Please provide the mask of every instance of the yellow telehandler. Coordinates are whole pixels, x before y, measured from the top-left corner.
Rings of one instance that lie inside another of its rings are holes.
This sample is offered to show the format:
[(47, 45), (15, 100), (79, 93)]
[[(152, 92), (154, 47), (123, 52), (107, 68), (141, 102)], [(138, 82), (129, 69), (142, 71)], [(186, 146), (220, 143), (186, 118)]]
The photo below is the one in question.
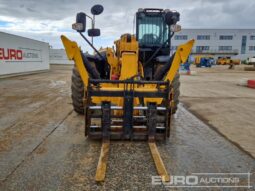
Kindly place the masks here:
[(104, 181), (106, 172), (106, 167), (110, 145), (110, 140), (147, 140), (149, 143), (149, 147), (159, 175), (161, 176), (163, 181), (169, 181), (170, 179), (156, 146), (155, 140), (164, 140), (170, 136), (171, 115), (176, 112), (180, 91), (179, 86), (180, 86), (178, 69), (181, 63), (185, 63), (190, 53), (195, 40), (191, 40), (185, 44), (179, 46), (174, 54), (170, 55), (171, 43), (171, 39), (175, 32), (181, 31), (181, 26), (177, 24), (181, 15), (178, 12), (167, 9), (139, 9), (136, 14), (136, 34), (123, 34), (119, 39), (114, 42), (116, 48), (102, 48), (98, 51), (93, 45), (83, 33), (86, 31), (86, 18), (92, 19), (92, 28), (88, 30), (88, 36), (93, 37), (100, 36), (100, 29), (95, 28), (95, 16), (101, 14), (104, 9), (102, 5), (96, 5), (91, 8), (92, 17), (82, 12), (78, 13), (76, 17), (76, 22), (72, 26), (92, 48), (96, 52), (92, 55), (83, 53), (80, 47), (73, 41), (62, 35), (61, 38), (69, 59), (74, 60), (75, 64), (72, 75), (72, 98), (74, 110), (80, 114), (84, 114), (85, 120), (85, 135), (92, 139), (97, 139), (102, 140), (102, 147), (95, 178), (97, 182)]

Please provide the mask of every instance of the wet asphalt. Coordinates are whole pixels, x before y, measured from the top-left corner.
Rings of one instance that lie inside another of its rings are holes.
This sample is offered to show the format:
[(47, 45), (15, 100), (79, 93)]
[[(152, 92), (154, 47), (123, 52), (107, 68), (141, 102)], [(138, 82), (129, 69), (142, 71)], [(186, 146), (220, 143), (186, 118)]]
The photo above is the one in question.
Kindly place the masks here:
[[(58, 70), (25, 77), (17, 77), (0, 81), (0, 112), (1, 116), (0, 123), (0, 190), (128, 190), (203, 190), (207, 188), (172, 188), (161, 185), (152, 186), (152, 176), (156, 176), (157, 172), (150, 154), (149, 148), (146, 142), (111, 142), (109, 158), (105, 182), (101, 184), (95, 183), (94, 178), (101, 147), (101, 143), (97, 141), (91, 141), (84, 137), (84, 118), (73, 111), (70, 98), (70, 71)], [(193, 173), (255, 173), (255, 160), (216, 132), (184, 108), (181, 104), (178, 111), (173, 117), (170, 138), (164, 142), (157, 143), (159, 151), (169, 173), (174, 176), (190, 175)], [(247, 188), (211, 188), (208, 190), (247, 190)], [(251, 177), (251, 185), (255, 187), (254, 174)], [(7, 113), (12, 113), (11, 118)]]

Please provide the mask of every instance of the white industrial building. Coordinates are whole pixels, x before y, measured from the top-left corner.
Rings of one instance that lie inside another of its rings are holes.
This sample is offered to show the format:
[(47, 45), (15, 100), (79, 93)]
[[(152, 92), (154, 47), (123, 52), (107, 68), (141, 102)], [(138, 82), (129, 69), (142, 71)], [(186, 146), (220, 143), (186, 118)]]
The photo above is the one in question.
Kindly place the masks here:
[(50, 69), (50, 64), (64, 64), (66, 65), (70, 64), (74, 64), (74, 62), (67, 59), (66, 53), (64, 49), (50, 49), (49, 43), (44, 42), (23, 37), (3, 32), (0, 32), (0, 78), (3, 77), (24, 74), (44, 71)]
[[(4, 76), (28, 73), (48, 70), (50, 64), (73, 64), (73, 61), (68, 60), (64, 49), (49, 49), (49, 43), (43, 42), (6, 33), (0, 31), (0, 77)], [(242, 60), (255, 56), (255, 29), (183, 29), (183, 30), (175, 34), (172, 40), (172, 51), (175, 51), (176, 47), (181, 44), (186, 42), (191, 39), (195, 39), (195, 44), (192, 51), (192, 55), (199, 54), (207, 54), (214, 55), (215, 58), (224, 57), (238, 58)]]
[(55, 65), (59, 64), (68, 65), (72, 64), (71, 65), (75, 63), (73, 61), (68, 59), (66, 53), (64, 49), (50, 49), (49, 55), (50, 57), (50, 64), (57, 64)]
[(39, 41), (10, 34), (2, 32), (0, 32), (0, 77), (4, 76), (35, 72), (49, 70), (49, 44), (44, 42)]
[(215, 58), (224, 57), (238, 58), (242, 60), (255, 56), (255, 29), (183, 29), (182, 31), (175, 34), (172, 40), (172, 50), (174, 51), (178, 45), (187, 42), (187, 40), (194, 39), (196, 41), (191, 54), (210, 54), (215, 55)]

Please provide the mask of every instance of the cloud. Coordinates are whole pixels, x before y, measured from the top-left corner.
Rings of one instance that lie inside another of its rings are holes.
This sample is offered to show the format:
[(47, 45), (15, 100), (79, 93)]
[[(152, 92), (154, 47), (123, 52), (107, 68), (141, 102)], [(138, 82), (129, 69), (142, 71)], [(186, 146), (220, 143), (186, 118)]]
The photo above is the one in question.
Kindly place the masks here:
[(154, 7), (161, 8), (165, 8), (177, 10), (181, 13), (181, 23), (184, 28), (254, 28), (255, 18), (252, 16), (255, 9), (255, 4), (254, 0), (188, 0), (137, 0), (109, 0), (105, 1), (101, 0), (71, 0), (43, 0), (39, 1), (35, 0), (0, 0), (0, 31), (11, 33), (48, 42), (55, 48), (62, 48), (62, 44), (59, 37), (63, 34), (77, 41), (82, 45), (84, 49), (89, 49), (76, 32), (71, 30), (71, 24), (74, 22), (76, 13), (82, 11), (90, 14), (90, 8), (95, 4), (101, 4), (105, 7), (103, 14), (96, 17), (96, 27), (101, 28), (101, 32), (102, 36), (95, 39), (95, 44), (97, 47), (104, 46), (111, 46), (114, 40), (124, 33), (133, 33), (133, 21), (135, 13), (138, 8)]

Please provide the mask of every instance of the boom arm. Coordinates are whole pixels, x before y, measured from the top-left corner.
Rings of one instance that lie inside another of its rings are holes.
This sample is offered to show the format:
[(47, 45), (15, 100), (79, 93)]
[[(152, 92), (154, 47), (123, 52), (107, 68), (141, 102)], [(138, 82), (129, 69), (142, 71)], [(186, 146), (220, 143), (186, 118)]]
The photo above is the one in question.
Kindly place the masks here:
[[(178, 47), (176, 52), (171, 66), (170, 69), (164, 79), (164, 81), (170, 81), (171, 84), (181, 64), (186, 62), (187, 59), (190, 54), (195, 41), (194, 39), (192, 40), (191, 40), (186, 43), (179, 46)], [(158, 104), (160, 104), (161, 103), (163, 99), (161, 98), (144, 98), (145, 103), (151, 102), (155, 102)], [(156, 88), (156, 86), (155, 85), (151, 85), (151, 89)]]
[(178, 46), (177, 51), (176, 50), (175, 56), (169, 71), (168, 72), (164, 80), (167, 81), (168, 79), (171, 83), (172, 82), (179, 68), (181, 63), (185, 63), (187, 61), (188, 57), (190, 54), (195, 41), (194, 39), (193, 39), (182, 45)]
[(73, 60), (74, 60), (76, 67), (77, 67), (83, 82), (86, 88), (88, 85), (88, 80), (89, 76), (88, 72), (84, 66), (81, 54), (81, 51), (76, 42), (71, 41), (66, 37), (63, 35), (62, 34), (61, 39), (65, 48), (68, 59)]

